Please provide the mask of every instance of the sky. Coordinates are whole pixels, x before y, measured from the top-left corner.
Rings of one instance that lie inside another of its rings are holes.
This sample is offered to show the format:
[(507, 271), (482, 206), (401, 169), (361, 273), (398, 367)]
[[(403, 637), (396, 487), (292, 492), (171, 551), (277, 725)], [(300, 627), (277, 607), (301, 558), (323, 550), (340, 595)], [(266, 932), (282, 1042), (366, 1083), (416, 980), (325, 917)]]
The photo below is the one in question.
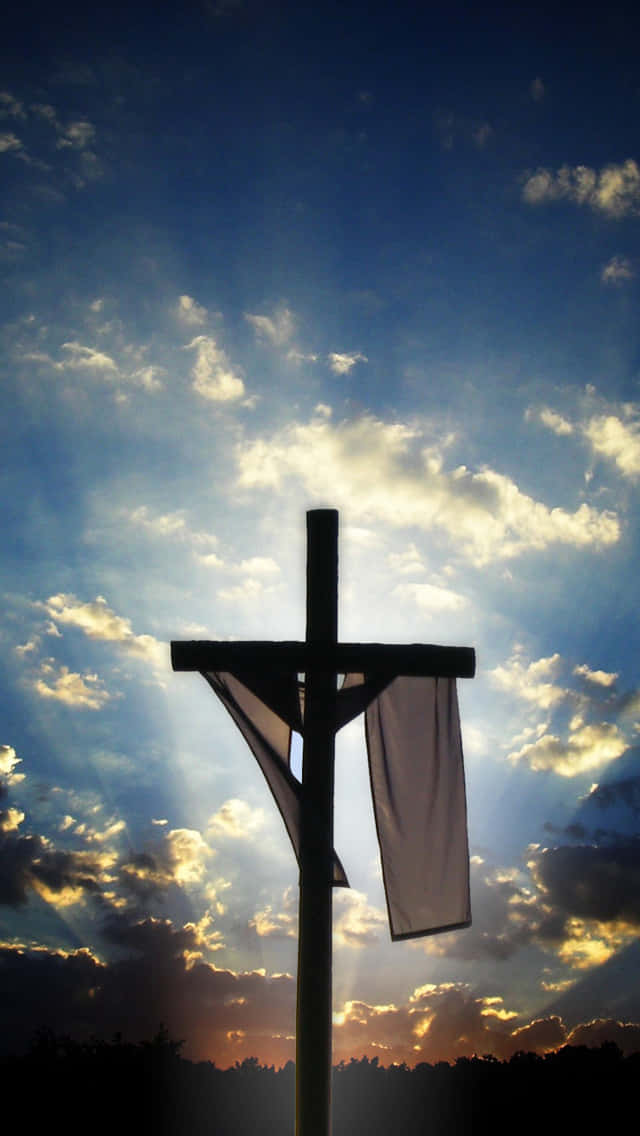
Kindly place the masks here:
[(202, 638), (303, 639), (306, 509), (340, 510), (340, 637), (345, 641), (460, 644), (477, 649), (477, 677), (458, 682), (467, 785), (473, 926), (407, 942), (390, 942), (360, 719), (337, 735), (335, 842), (352, 887), (336, 891), (334, 909), (334, 1057), (415, 1063), (613, 1039), (627, 1051), (640, 1049), (640, 691), (636, 564), (640, 541), (640, 154), (637, 131), (640, 98), (635, 7), (421, 5), (232, 0), (153, 6), (134, 1), (125, 7), (21, 4), (5, 16), (0, 51), (0, 184), (2, 535), (0, 806), (0, 1051), (24, 1048), (39, 1025), (79, 1037), (152, 1037), (162, 1020), (188, 1056), (227, 1066), (250, 1055), (278, 1066), (294, 1056), (298, 866), (265, 782), (235, 726), (200, 675), (171, 672), (169, 640)]

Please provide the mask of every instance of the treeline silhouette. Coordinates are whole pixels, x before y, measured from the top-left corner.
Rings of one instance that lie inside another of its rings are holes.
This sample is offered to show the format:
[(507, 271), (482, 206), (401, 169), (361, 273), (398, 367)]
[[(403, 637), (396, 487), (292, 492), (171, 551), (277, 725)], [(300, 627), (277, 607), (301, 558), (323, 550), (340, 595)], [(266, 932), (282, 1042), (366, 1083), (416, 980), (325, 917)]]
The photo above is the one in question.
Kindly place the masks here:
[[(249, 1058), (224, 1071), (210, 1062), (192, 1062), (180, 1056), (182, 1042), (172, 1040), (162, 1025), (154, 1039), (134, 1044), (121, 1039), (78, 1041), (42, 1029), (34, 1038), (25, 1055), (0, 1057), (0, 1071), (5, 1112), (10, 1101), (18, 1111), (16, 1122), (24, 1132), (58, 1131), (70, 1136), (103, 1133), (136, 1136), (294, 1136), (295, 1067), (291, 1061), (279, 1070)], [(353, 1059), (335, 1066), (333, 1080), (333, 1136), (457, 1136), (471, 1134), (551, 1136), (572, 1131), (598, 1133), (636, 1117), (640, 1075), (640, 1052), (625, 1057), (614, 1042), (595, 1048), (566, 1046), (543, 1057), (523, 1051), (502, 1062), (492, 1056), (460, 1058), (454, 1063), (381, 1066), (376, 1059)]]

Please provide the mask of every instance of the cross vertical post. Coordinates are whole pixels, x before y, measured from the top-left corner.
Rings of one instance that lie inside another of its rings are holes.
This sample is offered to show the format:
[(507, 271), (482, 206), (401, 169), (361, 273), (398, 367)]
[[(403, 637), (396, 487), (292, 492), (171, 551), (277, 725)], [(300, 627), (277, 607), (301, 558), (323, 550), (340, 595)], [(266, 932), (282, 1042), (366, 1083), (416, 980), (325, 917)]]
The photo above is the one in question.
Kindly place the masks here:
[[(300, 878), (296, 1055), (296, 1136), (330, 1136), (332, 1007), (332, 917), (333, 821), (336, 672), (312, 669), (305, 674), (305, 698), (300, 837)], [(307, 610), (306, 643), (337, 644), (338, 514), (336, 510), (312, 510), (307, 513)]]
[[(307, 512), (307, 621), (305, 642), (213, 641), (171, 643), (172, 664), (175, 671), (200, 671), (226, 706), (260, 764), (288, 828), (299, 861), (300, 883), (296, 1041), (296, 1136), (331, 1136), (332, 1014), (332, 889), (334, 881), (333, 817), (335, 735), (338, 728), (379, 696), (369, 691), (363, 704), (342, 701), (339, 709), (338, 674), (366, 675), (382, 691), (397, 678), (457, 679), (475, 674), (475, 651), (471, 648), (420, 644), (338, 643), (338, 512), (325, 509)], [(419, 839), (410, 852), (426, 877), (435, 856), (434, 876), (437, 886), (418, 896), (411, 889), (399, 899), (402, 916), (395, 924), (387, 891), (392, 938), (408, 938), (470, 925), (465, 795), (455, 685), (441, 687), (452, 729), (437, 736), (438, 745), (427, 745), (424, 758), (416, 752), (416, 776), (424, 760), (434, 807), (453, 840), (453, 856), (447, 850), (441, 830), (431, 825), (426, 833), (420, 818), (409, 817)], [(290, 734), (281, 727), (300, 728), (295, 677), (304, 674), (303, 766), (301, 783), (295, 782), (288, 763)], [(378, 791), (372, 777), (374, 808), (384, 810), (388, 781)], [(436, 683), (414, 696), (429, 708), (439, 689)], [(409, 764), (391, 745), (394, 762), (401, 762), (402, 777), (410, 776)], [(453, 903), (443, 903), (438, 888), (453, 886)], [(225, 678), (234, 678), (241, 692), (238, 703)], [(257, 713), (247, 709), (247, 696), (263, 707)], [(415, 748), (410, 732), (403, 742), (409, 752)], [(297, 708), (287, 711), (287, 690)], [(396, 839), (387, 824), (385, 840)], [(385, 849), (378, 833), (384, 871)], [(397, 902), (399, 881), (394, 879), (394, 894)], [(275, 735), (268, 723), (279, 722)], [(387, 758), (373, 755), (378, 765)], [(267, 714), (267, 727), (260, 725)]]

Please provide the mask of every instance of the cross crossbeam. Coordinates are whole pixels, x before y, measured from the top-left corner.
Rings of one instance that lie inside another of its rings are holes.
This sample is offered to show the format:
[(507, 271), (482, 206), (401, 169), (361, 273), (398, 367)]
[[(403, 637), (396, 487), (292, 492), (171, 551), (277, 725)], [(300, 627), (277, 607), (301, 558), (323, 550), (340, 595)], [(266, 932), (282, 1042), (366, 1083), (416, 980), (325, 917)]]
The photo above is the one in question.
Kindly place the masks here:
[(262, 672), (267, 668), (291, 673), (326, 672), (339, 674), (360, 673), (376, 675), (472, 678), (475, 672), (475, 652), (473, 648), (452, 646), (448, 647), (418, 644), (334, 643), (285, 641), (185, 641), (171, 643), (172, 668), (176, 671), (223, 671)]
[(373, 677), (420, 676), (424, 677), (469, 678), (475, 674), (475, 653), (472, 648), (416, 644), (396, 645), (339, 643), (337, 639), (338, 513), (334, 510), (314, 510), (307, 512), (307, 625), (305, 642), (225, 641), (171, 642), (172, 667), (175, 671), (228, 672), (236, 675), (305, 674), (305, 694), (302, 781), (300, 788), (300, 889), (296, 1050), (296, 1136), (329, 1136), (331, 1127), (330, 1091), (331, 1075), (331, 994), (334, 744), (339, 721), (336, 702), (337, 675), (355, 673)]

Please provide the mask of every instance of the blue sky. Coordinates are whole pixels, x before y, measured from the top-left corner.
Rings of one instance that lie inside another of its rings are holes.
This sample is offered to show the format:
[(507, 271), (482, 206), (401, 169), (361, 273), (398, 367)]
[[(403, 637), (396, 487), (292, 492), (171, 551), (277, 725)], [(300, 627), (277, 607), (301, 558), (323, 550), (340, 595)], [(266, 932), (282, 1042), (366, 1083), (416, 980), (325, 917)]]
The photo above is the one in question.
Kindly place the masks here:
[(0, 630), (3, 703), (0, 910), (4, 1019), (3, 1048), (25, 1041), (41, 1020), (64, 1032), (150, 1036), (162, 1019), (190, 1054), (228, 1064), (249, 1055), (278, 1064), (294, 1054), (297, 869), (279, 818), (253, 759), (202, 679), (170, 672), (171, 638), (301, 638), (304, 632), (304, 511), (338, 507), (341, 524), (340, 636), (347, 640), (468, 644), (477, 648), (478, 677), (460, 683), (472, 864), (473, 928), (441, 937), (390, 944), (368, 787), (362, 722), (338, 736), (335, 841), (353, 886), (335, 899), (334, 1054), (413, 1062), (611, 1038), (638, 1049), (639, 637), (635, 618), (640, 424), (638, 309), (640, 167), (634, 9), (509, 8), (267, 4), (229, 0), (156, 10), (141, 4), (110, 12), (20, 6), (5, 29), (0, 90), (3, 615)]

